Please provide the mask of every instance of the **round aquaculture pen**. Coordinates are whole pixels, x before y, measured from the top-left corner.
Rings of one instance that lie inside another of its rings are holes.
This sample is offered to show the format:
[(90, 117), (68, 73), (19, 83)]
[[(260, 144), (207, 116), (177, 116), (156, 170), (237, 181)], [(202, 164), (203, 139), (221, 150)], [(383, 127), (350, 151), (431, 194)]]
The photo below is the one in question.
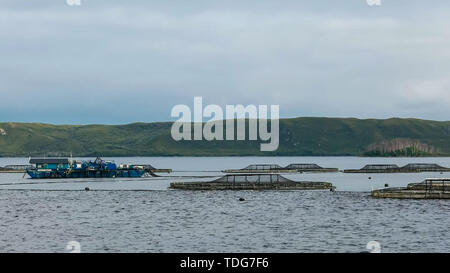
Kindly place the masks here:
[(226, 175), (215, 180), (206, 182), (177, 182), (169, 184), (171, 189), (194, 190), (334, 190), (334, 186), (330, 183), (326, 182), (296, 181), (288, 179), (278, 174), (229, 174), (231, 175)]
[(336, 168), (324, 168), (316, 164), (310, 163), (290, 164), (286, 167), (282, 167), (276, 164), (253, 164), (241, 169), (230, 169), (222, 171), (225, 173), (285, 173), (308, 172), (336, 172), (339, 170)]
[(429, 178), (422, 182), (418, 183), (410, 183), (407, 187), (399, 188), (387, 188), (383, 189), (375, 190), (371, 193), (372, 197), (381, 198), (388, 198), (411, 199), (450, 199), (450, 178)]
[(450, 168), (443, 167), (437, 164), (421, 163), (411, 163), (401, 167), (397, 165), (393, 164), (371, 164), (367, 165), (360, 169), (352, 169), (344, 170), (344, 173), (405, 173), (428, 172), (449, 172)]

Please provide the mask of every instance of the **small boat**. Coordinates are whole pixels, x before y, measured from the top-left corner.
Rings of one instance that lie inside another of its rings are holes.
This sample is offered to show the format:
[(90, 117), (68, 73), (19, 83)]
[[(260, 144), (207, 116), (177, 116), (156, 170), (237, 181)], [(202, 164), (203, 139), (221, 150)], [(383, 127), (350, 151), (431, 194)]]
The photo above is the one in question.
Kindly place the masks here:
[(55, 178), (104, 178), (127, 177), (141, 177), (145, 174), (149, 174), (154, 176), (153, 172), (144, 165), (140, 165), (122, 164), (118, 165), (112, 161), (105, 161), (98, 157), (92, 161), (84, 161), (72, 160), (68, 158), (31, 158), (29, 163), (34, 165), (33, 167), (29, 167), (26, 171), (29, 176), (34, 179)]
[(411, 199), (450, 199), (450, 178), (429, 178), (424, 181), (419, 183), (411, 183), (406, 186), (408, 187), (398, 188), (400, 187), (392, 188), (387, 188), (375, 190), (371, 192), (371, 197), (382, 198), (388, 198)]
[(319, 172), (336, 172), (339, 170), (336, 168), (324, 168), (316, 164), (308, 163), (307, 164), (301, 163), (297, 163), (293, 164), (289, 164), (287, 167), (282, 167), (276, 164), (253, 164), (241, 169), (228, 169), (221, 172), (228, 173), (284, 173)]
[(332, 183), (324, 182), (294, 181), (286, 178), (278, 174), (229, 174), (212, 181), (202, 182), (177, 182), (169, 184), (171, 189), (188, 190), (330, 190), (334, 192), (335, 188)]

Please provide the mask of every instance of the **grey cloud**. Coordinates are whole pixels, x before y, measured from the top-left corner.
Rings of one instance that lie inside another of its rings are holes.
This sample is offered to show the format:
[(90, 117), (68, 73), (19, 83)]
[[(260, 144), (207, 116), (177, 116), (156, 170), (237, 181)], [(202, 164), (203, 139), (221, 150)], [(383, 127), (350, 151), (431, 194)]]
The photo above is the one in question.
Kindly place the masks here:
[[(444, 82), (450, 67), (449, 4), (444, 0), (426, 4), (422, 1), (383, 1), (382, 7), (368, 7), (363, 0), (341, 1), (110, 1), (83, 0), (81, 7), (68, 7), (64, 1), (15, 1), (2, 1), (0, 15), (0, 120), (33, 121), (64, 123), (118, 123), (138, 121), (169, 120), (172, 106), (179, 103), (192, 104), (194, 94), (203, 96), (206, 104), (280, 104), (281, 116), (326, 116), (383, 117), (398, 116), (447, 120), (450, 113), (447, 84), (428, 84)], [(427, 102), (436, 106), (422, 109), (415, 107), (428, 92), (433, 94)]]

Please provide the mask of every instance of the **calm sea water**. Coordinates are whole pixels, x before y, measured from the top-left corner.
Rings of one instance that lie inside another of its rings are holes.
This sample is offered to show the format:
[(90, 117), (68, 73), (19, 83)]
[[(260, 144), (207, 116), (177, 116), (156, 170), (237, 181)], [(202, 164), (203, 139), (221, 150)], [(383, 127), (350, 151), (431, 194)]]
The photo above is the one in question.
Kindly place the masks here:
[[(416, 200), (372, 199), (369, 193), (371, 188), (382, 188), (386, 183), (392, 186), (405, 186), (409, 183), (422, 181), (429, 177), (449, 177), (450, 174), (430, 173), (408, 174), (351, 174), (337, 173), (284, 175), (295, 180), (322, 181), (332, 182), (337, 188), (337, 192), (319, 191), (248, 191), (196, 192), (167, 190), (171, 181), (207, 181), (221, 175), (220, 170), (232, 168), (241, 168), (254, 163), (275, 163), (283, 166), (292, 163), (316, 163), (324, 167), (351, 168), (360, 168), (366, 164), (382, 164), (391, 163), (401, 165), (414, 162), (436, 163), (450, 168), (450, 158), (369, 158), (347, 157), (216, 157), (200, 158), (178, 157), (114, 158), (115, 162), (149, 164), (159, 168), (171, 168), (175, 171), (162, 177), (133, 179), (63, 180), (31, 180), (21, 174), (0, 174), (0, 252), (65, 252), (66, 243), (74, 240), (80, 243), (82, 252), (358, 252), (365, 251), (367, 242), (374, 240), (380, 242), (383, 252), (450, 252), (450, 239), (446, 233), (450, 223), (450, 200)], [(28, 158), (0, 158), (0, 166), (11, 164), (27, 164)], [(83, 191), (88, 186), (92, 191)], [(239, 201), (240, 196), (244, 198), (244, 202)]]

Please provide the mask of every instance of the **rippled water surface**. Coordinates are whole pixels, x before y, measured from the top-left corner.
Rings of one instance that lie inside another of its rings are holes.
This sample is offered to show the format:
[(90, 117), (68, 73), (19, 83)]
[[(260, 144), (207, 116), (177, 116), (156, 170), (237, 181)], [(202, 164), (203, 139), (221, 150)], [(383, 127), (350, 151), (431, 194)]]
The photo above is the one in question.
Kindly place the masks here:
[[(404, 186), (409, 183), (421, 181), (428, 177), (445, 177), (447, 174), (433, 173), (411, 174), (298, 174), (285, 176), (295, 180), (327, 181), (334, 183), (338, 190), (334, 193), (326, 191), (246, 191), (196, 192), (167, 190), (171, 181), (206, 181), (220, 175), (220, 170), (230, 168), (240, 168), (252, 163), (276, 163), (281, 165), (313, 162), (326, 167), (359, 168), (368, 163), (393, 163), (401, 165), (411, 162), (431, 162), (450, 167), (450, 158), (414, 159), (388, 159), (323, 157), (319, 158), (291, 157), (269, 158), (236, 157), (232, 158), (118, 158), (117, 162), (149, 163), (159, 168), (173, 168), (175, 172), (156, 178), (131, 179), (69, 180), (29, 180), (21, 174), (0, 174), (0, 252), (65, 252), (66, 242), (74, 240), (80, 242), (83, 252), (358, 252), (365, 251), (366, 243), (372, 240), (380, 242), (383, 252), (450, 252), (450, 240), (447, 234), (450, 223), (450, 200), (414, 200), (372, 199), (369, 194), (371, 188), (383, 187), (386, 182), (393, 186)], [(27, 159), (9, 159), (1, 158), (0, 166), (10, 164), (25, 164)], [(83, 191), (86, 186), (91, 191)]]

